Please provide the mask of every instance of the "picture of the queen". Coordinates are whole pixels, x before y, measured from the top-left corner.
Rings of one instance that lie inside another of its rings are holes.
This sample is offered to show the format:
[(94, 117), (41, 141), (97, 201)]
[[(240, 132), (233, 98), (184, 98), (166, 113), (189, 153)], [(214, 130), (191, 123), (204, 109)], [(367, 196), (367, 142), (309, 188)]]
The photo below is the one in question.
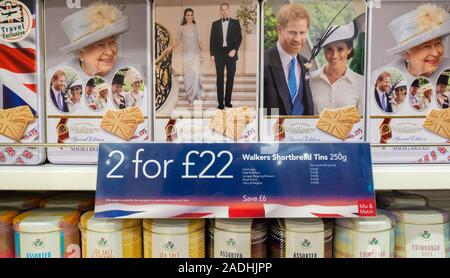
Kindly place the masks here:
[(110, 82), (117, 70), (125, 66), (135, 65), (131, 62), (119, 56), (120, 50), (118, 40), (120, 35), (126, 32), (130, 29), (130, 21), (128, 17), (124, 15), (122, 11), (118, 6), (103, 2), (96, 1), (84, 8), (78, 10), (63, 19), (60, 25), (70, 42), (60, 49), (61, 53), (74, 56), (56, 67), (68, 66), (75, 69), (84, 81), (94, 76), (99, 76)]
[(388, 28), (395, 40), (396, 44), (395, 46), (387, 50), (387, 53), (398, 57), (397, 60), (386, 66), (396, 68), (400, 70), (404, 73), (408, 80), (413, 80), (415, 77), (422, 76), (426, 77), (435, 82), (442, 71), (450, 64), (450, 58), (445, 58), (445, 50), (444, 43), (445, 39), (450, 33), (450, 18), (449, 14), (443, 7), (433, 4), (424, 4), (419, 6), (414, 10), (399, 16), (390, 22)]

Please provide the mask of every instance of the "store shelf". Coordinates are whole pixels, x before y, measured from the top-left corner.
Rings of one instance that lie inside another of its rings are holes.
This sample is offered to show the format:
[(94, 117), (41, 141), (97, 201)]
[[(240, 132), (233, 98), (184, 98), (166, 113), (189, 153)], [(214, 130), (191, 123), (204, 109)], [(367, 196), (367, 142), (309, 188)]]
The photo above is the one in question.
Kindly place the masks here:
[(374, 165), (373, 167), (375, 190), (441, 190), (450, 189), (450, 164), (444, 165), (435, 164), (433, 165)]
[[(48, 165), (23, 167), (13, 166), (0, 167), (0, 190), (54, 190), (77, 191), (94, 191), (96, 187), (96, 180), (97, 170), (96, 166), (64, 165)], [(375, 190), (439, 190), (450, 189), (450, 165), (373, 165)]]

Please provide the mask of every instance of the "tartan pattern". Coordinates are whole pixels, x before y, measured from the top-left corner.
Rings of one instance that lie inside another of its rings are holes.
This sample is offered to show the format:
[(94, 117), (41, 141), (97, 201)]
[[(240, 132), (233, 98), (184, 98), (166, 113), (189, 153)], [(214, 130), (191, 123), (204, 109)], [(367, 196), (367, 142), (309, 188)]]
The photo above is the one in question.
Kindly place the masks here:
[(61, 258), (79, 258), (81, 257), (80, 248), (80, 232), (77, 225), (68, 225), (63, 228), (62, 227), (62, 232), (61, 234), (63, 238), (64, 249), (64, 253), (62, 255), (61, 253)]
[(0, 223), (0, 258), (14, 258), (15, 254), (13, 253), (15, 252), (14, 247), (14, 238), (13, 225), (9, 224)]
[(397, 223), (395, 230), (395, 258), (407, 258), (406, 245), (405, 231), (405, 227), (403, 223)]
[(355, 236), (353, 231), (342, 227), (336, 226), (335, 227), (334, 246), (333, 248), (334, 258), (353, 258), (355, 250), (354, 249), (354, 238)]
[[(188, 242), (189, 249), (188, 254), (188, 258), (205, 258), (205, 228), (202, 220), (194, 220), (189, 223), (188, 232)], [(144, 223), (144, 258), (153, 258), (153, 243), (152, 236), (153, 226), (153, 222), (149, 221)]]
[(122, 258), (142, 258), (142, 226), (138, 226), (133, 228), (123, 230), (122, 233)]

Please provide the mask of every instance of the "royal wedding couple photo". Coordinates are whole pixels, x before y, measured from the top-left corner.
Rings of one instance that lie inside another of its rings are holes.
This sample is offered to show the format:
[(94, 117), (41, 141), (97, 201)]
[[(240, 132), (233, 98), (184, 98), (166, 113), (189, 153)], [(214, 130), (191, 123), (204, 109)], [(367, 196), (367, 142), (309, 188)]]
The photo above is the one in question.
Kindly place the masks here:
[[(364, 65), (365, 1), (336, 1), (325, 15), (327, 22), (317, 23), (318, 12), (326, 8), (327, 3), (310, 1), (292, 4), (287, 1), (265, 1), (261, 10), (264, 14), (264, 26), (261, 32), (262, 42), (258, 44), (258, 38), (247, 36), (246, 49), (242, 47), (246, 35), (242, 27), (243, 23), (236, 15), (242, 1), (218, 2), (210, 0), (209, 6), (191, 5), (186, 0), (180, 5), (179, 1), (173, 4), (183, 16), (173, 25), (175, 8), (165, 16), (160, 6), (156, 5), (156, 23), (165, 25), (172, 35), (167, 46), (160, 54), (171, 55), (175, 75), (179, 73), (183, 81), (180, 85), (187, 96), (187, 107), (194, 106), (196, 100), (204, 100), (205, 76), (213, 73), (216, 93), (214, 108), (225, 109), (235, 106), (236, 73), (241, 68), (241, 74), (263, 74), (263, 82), (258, 86), (256, 80), (253, 87), (254, 105), (263, 108), (265, 115), (279, 115), (302, 116), (319, 115), (326, 108), (356, 106), (362, 115), (365, 111), (364, 84)], [(260, 59), (256, 50), (261, 44), (265, 46)], [(310, 38), (309, 29), (315, 29), (316, 38)], [(259, 104), (257, 97), (260, 86), (263, 91)], [(266, 21), (269, 17), (275, 23), (272, 31), (270, 24)], [(311, 15), (308, 8), (315, 9)], [(334, 16), (339, 16), (337, 21), (333, 21)], [(271, 13), (268, 17), (267, 8)], [(340, 14), (341, 7), (344, 12)]]
[[(380, 109), (383, 114), (402, 112), (406, 113), (427, 112), (432, 108), (445, 109), (449, 107), (449, 81), (450, 61), (448, 55), (448, 37), (450, 30), (449, 3), (439, 2), (431, 3), (412, 1), (398, 5), (393, 5), (392, 13), (385, 13), (386, 3), (380, 2), (381, 7), (372, 9), (372, 26), (370, 30), (369, 52), (371, 80), (366, 89), (364, 73), (366, 48), (365, 9), (358, 9), (358, 4), (364, 4), (364, 1), (337, 1), (338, 6), (331, 14), (330, 21), (322, 28), (320, 36), (312, 37), (312, 33), (317, 30), (317, 8), (321, 11), (321, 17), (328, 11), (326, 6), (318, 7), (319, 2), (303, 1), (279, 5), (280, 1), (269, 1), (265, 5), (271, 4), (276, 20), (276, 37), (269, 46), (266, 30), (264, 34), (265, 45), (263, 61), (264, 71), (263, 101), (266, 115), (310, 116), (319, 115), (326, 109), (335, 109), (352, 106), (357, 108), (363, 116), (365, 111), (365, 90), (369, 102), (379, 109), (370, 111), (376, 114)], [(342, 16), (342, 20), (338, 23), (338, 16)], [(354, 14), (344, 14), (349, 10)], [(405, 107), (404, 102), (410, 104)]]
[[(155, 9), (155, 23), (168, 34), (169, 40), (160, 46), (164, 50), (155, 58), (157, 62), (167, 56), (169, 65), (173, 70), (172, 81), (175, 85), (169, 93), (178, 97), (169, 96), (166, 102), (171, 102), (175, 109), (188, 109), (198, 105), (203, 109), (222, 110), (242, 106), (253, 100), (252, 106), (256, 109), (256, 79), (257, 51), (256, 31), (251, 34), (245, 34), (236, 12), (239, 8), (238, 1), (223, 2), (217, 1), (207, 1), (201, 5), (194, 3), (190, 6), (187, 2), (180, 5), (177, 1), (156, 1), (154, 5)], [(249, 71), (245, 70), (252, 64), (249, 60), (253, 60), (253, 69)], [(257, 0), (254, 2), (255, 21), (256, 17)], [(253, 75), (252, 79), (246, 78)], [(173, 2), (174, 7), (169, 6)], [(158, 86), (155, 93), (158, 94)], [(248, 47), (252, 51), (247, 51)]]
[[(265, 5), (270, 5), (276, 23), (273, 27), (277, 34), (275, 38), (265, 36), (265, 45), (263, 61), (264, 86), (263, 93), (264, 112), (266, 116), (288, 116), (292, 117), (313, 116), (318, 116), (326, 109), (335, 109), (352, 106), (357, 108), (363, 116), (365, 111), (364, 62), (365, 9), (360, 4), (364, 1), (337, 1), (332, 8), (309, 1), (276, 5), (278, 1), (267, 1)], [(320, 16), (327, 18), (326, 22), (318, 22), (317, 10), (321, 11)]]

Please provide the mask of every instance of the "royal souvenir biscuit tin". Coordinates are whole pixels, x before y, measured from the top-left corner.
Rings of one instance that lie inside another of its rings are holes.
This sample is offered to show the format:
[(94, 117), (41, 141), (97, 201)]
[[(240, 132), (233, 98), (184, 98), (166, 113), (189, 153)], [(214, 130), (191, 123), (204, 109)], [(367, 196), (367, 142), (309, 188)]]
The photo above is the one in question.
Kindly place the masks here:
[[(0, 5), (0, 165), (34, 165), (42, 163), (45, 159), (45, 153), (43, 148), (30, 147), (26, 145), (32, 143), (44, 143), (44, 91), (42, 38), (42, 1), (34, 0), (1, 0)], [(24, 145), (23, 147), (17, 146), (2, 146), (2, 143), (19, 143)]]
[(365, 71), (366, 33), (366, 2), (361, 0), (343, 1), (296, 1), (266, 0), (263, 5), (261, 56), (260, 135), (262, 141), (274, 141), (306, 143), (331, 142), (359, 142), (365, 140), (366, 84), (364, 77)]
[(258, 121), (257, 112), (259, 84), (258, 80), (259, 40), (259, 4), (257, 0), (246, 0), (244, 6), (240, 0), (233, 0), (222, 2), (213, 0), (197, 1), (193, 0), (177, 1), (155, 0), (153, 4), (153, 52), (154, 126), (155, 141), (164, 142), (254, 142), (258, 140)]
[(370, 143), (379, 145), (373, 151), (373, 162), (378, 163), (446, 163), (450, 161), (448, 142), (450, 138), (450, 111), (449, 106), (450, 86), (450, 56), (449, 52), (450, 16), (448, 8), (448, 1), (375, 1), (369, 5), (371, 26), (369, 34), (369, 43), (370, 47), (367, 80), (368, 78), (369, 132)]
[(80, 217), (79, 211), (68, 209), (37, 209), (29, 211), (23, 213), (14, 218), (15, 244), (15, 254), (16, 258), (80, 258), (80, 235), (77, 227)]
[(334, 258), (394, 258), (394, 242), (395, 232), (394, 234), (395, 221), (392, 215), (387, 212), (378, 209), (377, 217), (373, 218), (338, 219), (336, 221), (334, 236)]
[(115, 0), (108, 1), (86, 0), (80, 1), (76, 4), (67, 1), (49, 0), (44, 2), (46, 59), (46, 81), (47, 139), (48, 143), (71, 144), (94, 144), (90, 146), (77, 146), (48, 149), (48, 157), (51, 163), (92, 164), (97, 163), (98, 149), (95, 144), (110, 142), (147, 142), (150, 138), (149, 108), (151, 100), (147, 69), (150, 52), (149, 47), (149, 2), (144, 0), (123, 1)]
[(208, 256), (211, 258), (267, 258), (268, 230), (267, 222), (265, 220), (251, 219), (216, 219), (209, 221), (207, 236), (208, 252)]
[(437, 208), (427, 207), (419, 207), (415, 208), (409, 208), (395, 209), (391, 210), (397, 220), (395, 240), (395, 257), (400, 258), (446, 258), (450, 257), (448, 246), (449, 246), (449, 223), (448, 212)]
[(331, 220), (313, 219), (275, 219), (271, 226), (271, 258), (332, 258), (333, 223)]

